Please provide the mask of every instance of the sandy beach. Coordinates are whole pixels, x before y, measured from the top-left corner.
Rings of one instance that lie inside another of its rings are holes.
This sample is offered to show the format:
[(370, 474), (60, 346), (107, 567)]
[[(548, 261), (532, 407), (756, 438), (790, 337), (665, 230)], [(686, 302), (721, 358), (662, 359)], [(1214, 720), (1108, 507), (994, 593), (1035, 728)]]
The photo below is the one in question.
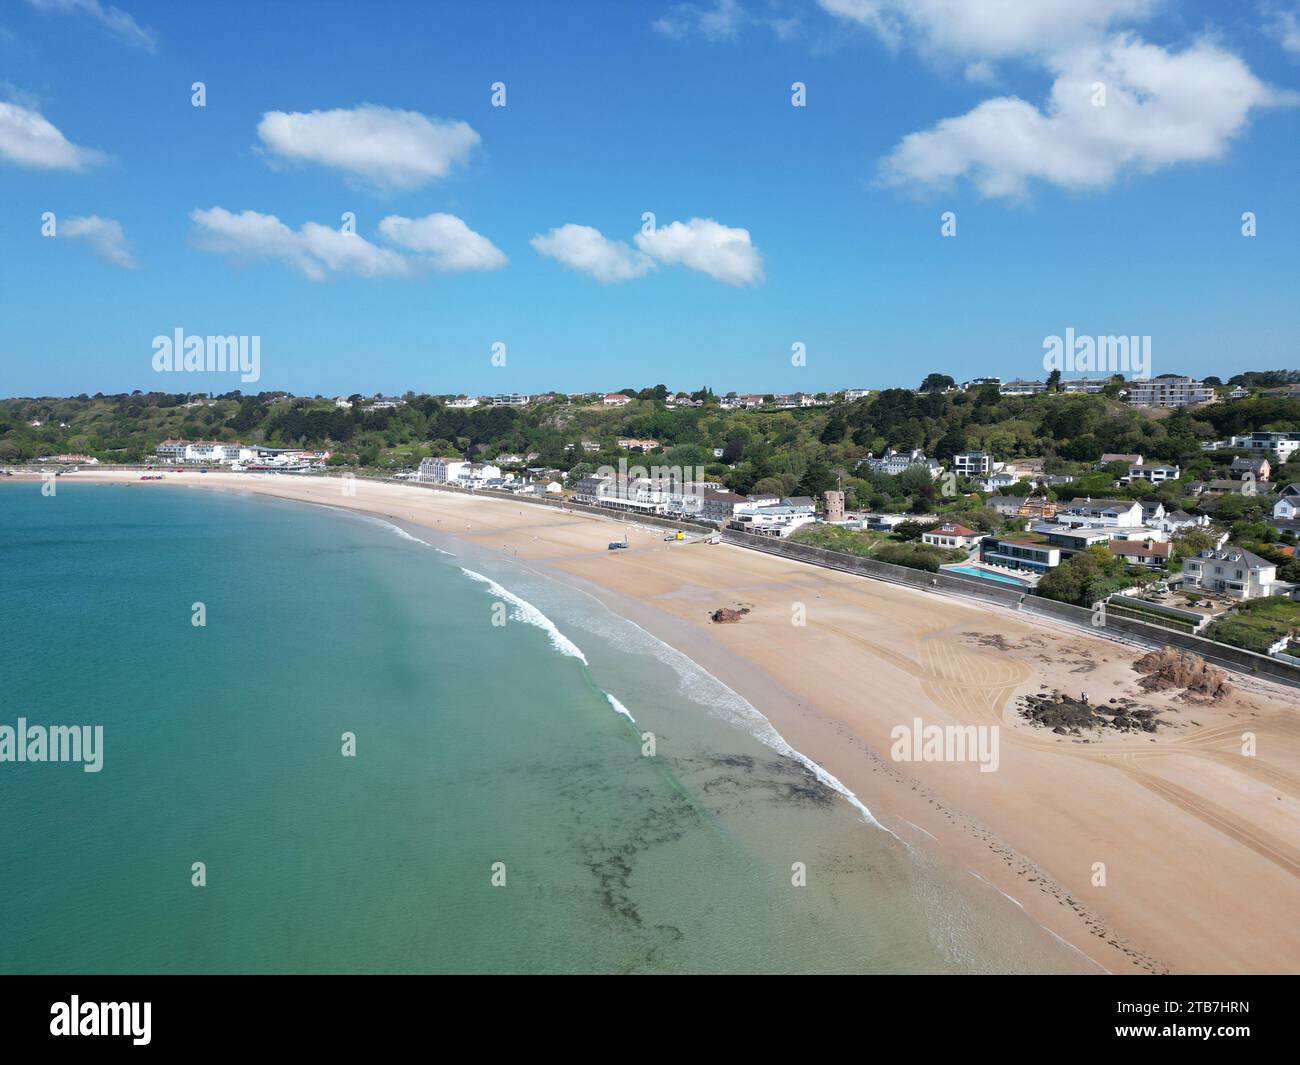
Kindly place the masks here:
[[(520, 503), (358, 480), (350, 497), (342, 479), (235, 474), (167, 473), (165, 482), (139, 482), (139, 473), (83, 470), (60, 479), (59, 488), (118, 480), (146, 492), (201, 485), (350, 508), (423, 527), (503, 553), (517, 563), (582, 588), (690, 657), (757, 706), (792, 745), (842, 780), (890, 830), (937, 860), (980, 877), (1106, 971), (1117, 973), (1292, 973), (1300, 969), (1300, 692), (1234, 675), (1235, 693), (1213, 704), (1194, 703), (1180, 693), (1140, 691), (1132, 664), (1141, 652), (1113, 641), (987, 605), (896, 586), (726, 545), (663, 542), (661, 530), (630, 528), (630, 551), (608, 552), (605, 543), (622, 535), (625, 524)], [(1156, 734), (1107, 732), (1090, 740), (1058, 736), (1019, 717), (1018, 698), (1052, 689), (1098, 702), (1122, 696), (1162, 712)], [(973, 761), (892, 761), (890, 730), (918, 718), (928, 725), (1000, 725), (999, 767), (986, 773)], [(721, 606), (749, 608), (737, 624), (714, 625), (708, 615)], [(1255, 735), (1256, 754), (1241, 753), (1245, 733)]]

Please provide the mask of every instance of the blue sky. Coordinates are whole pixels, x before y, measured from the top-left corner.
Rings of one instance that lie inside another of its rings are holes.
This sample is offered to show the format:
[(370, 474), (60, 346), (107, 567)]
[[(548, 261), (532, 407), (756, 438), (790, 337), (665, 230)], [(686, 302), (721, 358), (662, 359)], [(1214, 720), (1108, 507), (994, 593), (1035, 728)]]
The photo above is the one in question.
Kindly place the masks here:
[[(915, 385), (927, 373), (1042, 377), (1043, 338), (1056, 333), (1151, 335), (1154, 373), (1221, 374), (1299, 363), (1300, 22), (1295, 4), (1201, 4), (1135, 0), (953, 3), (949, 0), (731, 0), (679, 3), (172, 3), (10, 0), (0, 16), (0, 395), (284, 388), (300, 393), (572, 391), (652, 386), (772, 391)], [(153, 372), (152, 339), (174, 332), (261, 336), (261, 379)], [(355, 213), (358, 244), (335, 239), (343, 212)], [(940, 236), (942, 212), (956, 212), (957, 236)], [(1257, 236), (1242, 237), (1242, 212), (1256, 213)], [(492, 83), (506, 83), (506, 107), (491, 106)], [(206, 107), (190, 105), (194, 81), (206, 83)], [(807, 85), (807, 106), (791, 106), (793, 82)], [(56, 215), (58, 236), (41, 236), (43, 213)], [(654, 212), (657, 232), (640, 239), (643, 212)], [(793, 343), (806, 345), (806, 366), (790, 365)], [(505, 366), (491, 365), (493, 343), (506, 344)]]

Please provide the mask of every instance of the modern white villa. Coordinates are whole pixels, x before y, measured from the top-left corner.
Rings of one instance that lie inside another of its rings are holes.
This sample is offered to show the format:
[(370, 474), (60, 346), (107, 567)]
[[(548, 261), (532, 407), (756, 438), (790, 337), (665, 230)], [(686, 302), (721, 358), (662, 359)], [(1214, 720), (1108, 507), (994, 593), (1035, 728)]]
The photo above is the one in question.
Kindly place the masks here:
[(1235, 598), (1246, 599), (1260, 598), (1291, 591), (1292, 585), (1276, 581), (1276, 565), (1240, 547), (1227, 545), (1218, 549), (1208, 549), (1185, 559), (1183, 565), (1183, 587), (1185, 591), (1196, 589), (1211, 593), (1226, 594)]

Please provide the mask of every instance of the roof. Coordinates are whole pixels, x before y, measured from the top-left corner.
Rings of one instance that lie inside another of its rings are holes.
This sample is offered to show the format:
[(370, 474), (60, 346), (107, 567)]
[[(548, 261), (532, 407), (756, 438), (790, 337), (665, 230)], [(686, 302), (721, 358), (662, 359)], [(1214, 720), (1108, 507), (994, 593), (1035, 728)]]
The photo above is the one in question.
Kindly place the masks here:
[[(1236, 494), (1242, 491), (1243, 481), (1234, 479), (1216, 479), (1205, 483), (1203, 487), (1205, 491)], [(1256, 496), (1263, 497), (1271, 494), (1271, 485), (1264, 481), (1261, 486), (1257, 486)]]
[(1200, 552), (1196, 557), (1201, 559), (1232, 562), (1245, 561), (1250, 568), (1275, 566), (1276, 565), (1242, 548), (1232, 545), (1227, 545), (1218, 549), (1207, 549)]
[(960, 524), (949, 522), (928, 531), (932, 533), (941, 533), (949, 535), (966, 536), (982, 535), (977, 531), (966, 527)]
[(1150, 541), (1122, 541), (1112, 540), (1109, 544), (1110, 551), (1114, 554), (1124, 556), (1152, 556), (1167, 559), (1170, 555), (1172, 545), (1166, 542)]
[(1075, 497), (1068, 506), (1072, 509), (1085, 509), (1098, 511), (1114, 509), (1121, 511), (1131, 510), (1137, 501), (1131, 500), (1101, 499), (1090, 499)]

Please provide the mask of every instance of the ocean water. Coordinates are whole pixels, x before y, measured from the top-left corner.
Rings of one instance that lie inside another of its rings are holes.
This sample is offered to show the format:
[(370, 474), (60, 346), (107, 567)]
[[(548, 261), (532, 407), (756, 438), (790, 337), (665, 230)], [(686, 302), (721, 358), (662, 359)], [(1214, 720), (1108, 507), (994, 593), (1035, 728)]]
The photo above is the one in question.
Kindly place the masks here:
[[(33, 483), (0, 485), (0, 723), (103, 725), (103, 770), (91, 774), (72, 764), (0, 763), (0, 972), (776, 972), (932, 972), (1097, 971), (988, 885), (940, 871), (781, 739), (758, 711), (682, 656), (578, 592), (498, 557), (347, 512), (226, 491), (147, 484), (104, 486), (61, 482), (50, 499)], [(342, 756), (343, 733), (356, 734), (356, 757)], [(193, 863), (204, 862), (206, 885), (192, 885)], [(207, 624), (191, 624), (199, 602)]]

